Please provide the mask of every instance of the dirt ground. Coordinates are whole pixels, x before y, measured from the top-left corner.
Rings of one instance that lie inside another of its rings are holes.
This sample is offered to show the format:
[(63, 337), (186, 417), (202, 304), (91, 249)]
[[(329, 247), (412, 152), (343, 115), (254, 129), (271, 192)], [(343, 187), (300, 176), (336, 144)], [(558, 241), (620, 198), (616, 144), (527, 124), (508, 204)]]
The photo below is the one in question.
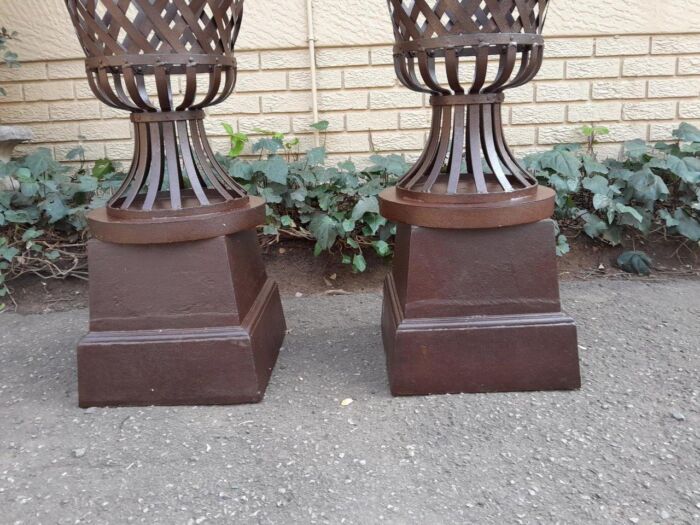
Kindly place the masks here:
[[(353, 273), (349, 267), (340, 263), (337, 256), (325, 253), (318, 257), (313, 256), (311, 243), (304, 241), (285, 241), (265, 248), (264, 258), (268, 273), (280, 284), (282, 294), (287, 296), (336, 295), (372, 292), (381, 289), (383, 280), (391, 265), (391, 260), (378, 257), (372, 252), (367, 252), (368, 270), (362, 274)], [(635, 279), (654, 280), (672, 278), (696, 278), (700, 276), (700, 247), (658, 237), (649, 240), (629, 238), (625, 240), (626, 247), (646, 252), (654, 260), (654, 273), (651, 277), (643, 278), (626, 274), (617, 268), (615, 262), (624, 249), (605, 246), (581, 235), (570, 238), (571, 252), (558, 260), (560, 273), (562, 281), (595, 279)], [(44, 280), (34, 277), (26, 277), (11, 282), (10, 286), (16, 306), (10, 301), (5, 301), (9, 311), (25, 314), (34, 314), (64, 311), (87, 307), (88, 295), (88, 285), (86, 281), (70, 279), (64, 281)]]

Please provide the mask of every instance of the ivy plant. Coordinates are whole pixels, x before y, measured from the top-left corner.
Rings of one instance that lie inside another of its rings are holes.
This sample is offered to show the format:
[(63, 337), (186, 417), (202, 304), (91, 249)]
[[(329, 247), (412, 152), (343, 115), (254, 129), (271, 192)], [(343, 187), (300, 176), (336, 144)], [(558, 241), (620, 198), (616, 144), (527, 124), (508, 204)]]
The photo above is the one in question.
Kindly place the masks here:
[[(298, 151), (299, 140), (265, 130), (255, 130), (263, 136), (253, 143), (252, 150), (257, 159), (247, 160), (240, 158), (244, 145), (249, 141), (248, 137), (225, 127), (231, 139), (232, 146), (228, 156), (220, 158), (230, 175), (251, 194), (263, 197), (267, 203), (267, 223), (262, 232), (278, 240), (282, 235), (305, 238), (316, 241), (314, 251), (317, 255), (325, 251), (337, 254), (342, 262), (351, 266), (355, 272), (363, 272), (367, 267), (365, 249), (371, 249), (384, 258), (392, 254), (390, 243), (397, 228), (380, 215), (377, 195), (404, 174), (409, 166), (403, 156), (393, 155), (386, 156), (374, 155), (370, 158), (372, 165), (362, 170), (349, 160), (330, 167), (326, 166), (327, 154), (325, 146), (315, 147), (303, 154)], [(325, 134), (329, 123), (323, 120), (311, 127)]]
[(82, 258), (86, 225), (85, 215), (88, 210), (103, 206), (115, 188), (119, 185), (122, 174), (117, 174), (113, 163), (108, 160), (97, 161), (89, 171), (86, 167), (82, 148), (77, 148), (69, 153), (69, 160), (80, 160), (80, 166), (77, 171), (54, 160), (49, 149), (40, 149), (29, 155), (7, 163), (0, 162), (0, 179), (9, 179), (8, 190), (0, 191), (0, 298), (8, 294), (6, 282), (9, 276), (16, 277), (25, 273), (33, 273), (48, 277), (65, 275), (67, 270), (74, 271), (77, 258)]
[[(681, 236), (694, 243), (700, 242), (700, 130), (685, 122), (674, 132), (675, 142), (650, 144), (641, 139), (625, 142), (621, 159), (609, 159), (600, 161), (592, 150), (585, 150), (579, 145), (560, 145), (549, 151), (525, 157), (525, 165), (536, 174), (541, 183), (551, 187), (556, 191), (556, 219), (571, 224), (580, 224), (587, 235), (615, 246), (621, 244), (624, 228), (630, 228), (646, 235), (659, 229), (664, 229), (671, 234)], [(559, 236), (560, 253), (566, 251), (566, 238)]]

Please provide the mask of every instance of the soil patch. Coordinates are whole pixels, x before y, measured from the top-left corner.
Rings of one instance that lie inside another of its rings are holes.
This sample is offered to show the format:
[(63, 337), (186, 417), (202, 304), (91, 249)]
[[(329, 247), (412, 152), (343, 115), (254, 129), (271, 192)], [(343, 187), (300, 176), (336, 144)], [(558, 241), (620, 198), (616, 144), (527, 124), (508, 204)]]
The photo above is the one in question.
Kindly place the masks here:
[[(294, 296), (323, 295), (340, 295), (381, 291), (383, 280), (390, 267), (390, 260), (383, 259), (370, 252), (366, 254), (369, 269), (363, 274), (353, 273), (349, 267), (340, 263), (337, 256), (325, 253), (317, 257), (313, 256), (311, 243), (304, 241), (285, 241), (265, 248), (264, 259), (269, 275), (279, 283), (282, 294)], [(695, 278), (700, 277), (700, 247), (659, 236), (650, 239), (626, 238), (625, 246), (646, 252), (654, 260), (654, 275), (646, 278), (629, 275), (616, 268), (615, 261), (625, 249), (606, 246), (592, 240), (583, 234), (570, 238), (571, 252), (564, 257), (558, 258), (561, 280), (604, 279), (638, 279), (655, 280), (680, 277)], [(59, 280), (43, 280), (36, 277), (24, 277), (9, 283), (16, 305), (12, 304), (12, 300), (3, 299), (10, 311), (14, 310), (22, 314), (33, 314), (65, 311), (88, 307), (88, 282), (76, 279)]]

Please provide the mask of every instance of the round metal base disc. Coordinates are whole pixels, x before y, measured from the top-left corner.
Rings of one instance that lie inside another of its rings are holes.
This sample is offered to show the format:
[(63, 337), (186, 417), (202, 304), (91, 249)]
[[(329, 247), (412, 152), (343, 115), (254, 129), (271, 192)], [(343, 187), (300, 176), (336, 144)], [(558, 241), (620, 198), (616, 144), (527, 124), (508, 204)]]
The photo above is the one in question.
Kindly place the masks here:
[(476, 204), (453, 203), (453, 204), (432, 202), (403, 198), (398, 195), (396, 188), (389, 188), (379, 195), (381, 215), (392, 221), (431, 228), (450, 229), (480, 229), (497, 228), (537, 222), (549, 218), (553, 215), (555, 206), (555, 193), (552, 189), (539, 186), (534, 194), (520, 198), (502, 201)]
[(118, 218), (110, 216), (105, 208), (100, 208), (89, 213), (87, 217), (90, 232), (96, 238), (105, 242), (120, 244), (164, 244), (193, 241), (212, 238), (254, 228), (265, 223), (266, 217), (264, 200), (250, 195), (248, 205), (225, 211), (218, 211), (208, 214), (199, 214), (187, 216), (150, 218), (146, 219)]

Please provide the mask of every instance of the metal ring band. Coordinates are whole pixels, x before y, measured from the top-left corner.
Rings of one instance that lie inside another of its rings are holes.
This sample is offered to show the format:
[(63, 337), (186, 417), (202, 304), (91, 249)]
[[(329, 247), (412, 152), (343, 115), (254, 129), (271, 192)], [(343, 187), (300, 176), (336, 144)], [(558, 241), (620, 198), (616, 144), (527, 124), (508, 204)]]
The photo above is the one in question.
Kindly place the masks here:
[(200, 55), (178, 54), (152, 54), (130, 55), (125, 55), (103, 56), (95, 56), (86, 58), (86, 67), (90, 69), (95, 69), (109, 67), (157, 66), (180, 65), (186, 66), (205, 65), (236, 67), (237, 62), (235, 57), (223, 55)]
[(521, 34), (517, 33), (513, 34), (504, 33), (500, 34), (473, 34), (449, 35), (424, 39), (420, 39), (397, 43), (394, 47), (394, 54), (403, 54), (411, 52), (422, 52), (437, 49), (484, 46), (493, 46), (526, 45), (531, 46), (544, 44), (544, 39), (541, 35), (533, 34)]
[(430, 97), (430, 105), (434, 106), (469, 105), (474, 104), (487, 104), (500, 103), (505, 100), (505, 95), (502, 93), (488, 93), (484, 94), (474, 94), (452, 95), (434, 95)]
[(183, 111), (161, 112), (154, 112), (132, 113), (131, 116), (131, 121), (135, 123), (144, 122), (170, 122), (196, 120), (201, 120), (205, 118), (205, 112), (202, 110), (195, 110), (193, 111)]

